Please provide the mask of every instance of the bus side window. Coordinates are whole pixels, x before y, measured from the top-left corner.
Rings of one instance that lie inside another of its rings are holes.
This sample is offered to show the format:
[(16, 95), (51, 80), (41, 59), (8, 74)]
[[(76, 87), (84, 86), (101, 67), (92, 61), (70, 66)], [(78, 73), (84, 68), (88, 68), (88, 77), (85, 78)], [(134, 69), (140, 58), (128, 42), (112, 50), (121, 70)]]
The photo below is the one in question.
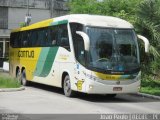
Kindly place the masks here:
[(30, 46), (33, 47), (33, 46), (38, 47), (38, 43), (37, 45), (38, 38), (37, 40), (38, 37), (37, 32), (38, 34), (37, 30), (32, 30), (34, 31), (30, 31)]
[(46, 46), (51, 46), (52, 45), (51, 32), (51, 28), (50, 27), (46, 29), (46, 41), (45, 39), (46, 43)]
[(58, 32), (58, 27), (56, 26), (52, 26), (48, 28), (50, 29), (47, 30), (47, 37), (48, 45), (51, 46), (55, 46), (58, 38), (57, 36)]
[(58, 31), (58, 39), (57, 44), (60, 46), (65, 48), (70, 51), (69, 39), (68, 34), (67, 24), (62, 24), (64, 25), (60, 25)]
[(31, 31), (27, 31), (28, 35), (27, 33), (28, 41), (28, 47), (31, 47), (32, 46), (31, 35)]
[(21, 33), (19, 32), (18, 31), (16, 36), (15, 43), (15, 47), (21, 47)]
[(74, 45), (75, 47), (75, 55), (78, 61), (83, 65), (85, 65), (85, 54), (84, 45), (84, 41), (82, 37), (83, 36), (77, 35), (76, 36), (76, 41)]
[(85, 65), (85, 54), (84, 45), (84, 41), (82, 37), (75, 32), (78, 31), (82, 31), (83, 29), (83, 25), (78, 23), (70, 23), (70, 25), (72, 36), (74, 46), (75, 56), (78, 62), (82, 64), (83, 65)]
[(43, 29), (39, 29), (37, 32), (38, 38), (35, 44), (36, 44), (36, 46), (40, 47), (38, 46), (42, 47), (45, 47), (46, 45), (46, 41), (47, 43), (46, 38), (46, 29), (42, 28)]
[(28, 47), (28, 32), (27, 31), (22, 33), (23, 34), (22, 39), (22, 47)]
[(42, 44), (44, 44), (41, 46), (48, 47), (49, 45), (48, 36), (49, 38), (48, 33), (49, 28), (45, 28), (43, 32), (43, 40)]

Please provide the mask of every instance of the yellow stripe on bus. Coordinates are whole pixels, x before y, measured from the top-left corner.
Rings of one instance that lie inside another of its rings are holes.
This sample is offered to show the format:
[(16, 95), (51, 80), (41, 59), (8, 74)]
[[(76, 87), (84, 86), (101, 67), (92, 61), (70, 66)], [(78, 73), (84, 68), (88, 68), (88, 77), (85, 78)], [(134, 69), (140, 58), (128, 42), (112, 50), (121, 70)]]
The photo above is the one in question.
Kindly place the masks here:
[(103, 80), (116, 80), (120, 79), (122, 75), (113, 75), (105, 74), (97, 72), (94, 72), (96, 76), (97, 77)]
[(50, 25), (53, 21), (53, 19), (47, 19), (49, 20), (44, 20), (44, 21), (33, 24), (29, 26), (16, 29), (15, 29), (11, 32), (16, 32), (20, 31), (31, 30), (33, 29), (46, 27)]

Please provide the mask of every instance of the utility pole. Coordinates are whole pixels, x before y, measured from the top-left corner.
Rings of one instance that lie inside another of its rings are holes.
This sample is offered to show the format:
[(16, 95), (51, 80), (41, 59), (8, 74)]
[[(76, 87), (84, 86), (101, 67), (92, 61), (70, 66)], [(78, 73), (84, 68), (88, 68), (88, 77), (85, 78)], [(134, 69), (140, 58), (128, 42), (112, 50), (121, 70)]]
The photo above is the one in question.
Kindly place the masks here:
[(51, 0), (51, 7), (50, 5), (51, 13), (51, 19), (53, 16), (53, 10), (54, 4), (54, 0)]
[(29, 15), (29, 0), (27, 0), (27, 15)]
[(29, 0), (27, 0), (27, 12), (25, 18), (25, 23), (27, 27), (31, 21), (31, 17), (32, 18), (30, 13), (29, 12)]

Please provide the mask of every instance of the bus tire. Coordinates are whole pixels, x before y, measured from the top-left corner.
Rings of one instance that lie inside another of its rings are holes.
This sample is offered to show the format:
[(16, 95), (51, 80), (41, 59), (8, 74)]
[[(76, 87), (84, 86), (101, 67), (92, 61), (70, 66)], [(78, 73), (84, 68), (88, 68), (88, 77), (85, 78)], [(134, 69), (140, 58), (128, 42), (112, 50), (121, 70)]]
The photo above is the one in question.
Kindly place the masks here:
[(27, 86), (28, 85), (28, 81), (26, 79), (26, 74), (25, 69), (24, 69), (21, 74), (21, 83), (23, 86)]
[(70, 78), (69, 75), (66, 75), (64, 79), (63, 86), (64, 95), (67, 97), (73, 97), (74, 96), (74, 92), (71, 88)]
[(20, 69), (18, 67), (16, 70), (16, 78), (20, 83), (21, 81), (21, 76)]

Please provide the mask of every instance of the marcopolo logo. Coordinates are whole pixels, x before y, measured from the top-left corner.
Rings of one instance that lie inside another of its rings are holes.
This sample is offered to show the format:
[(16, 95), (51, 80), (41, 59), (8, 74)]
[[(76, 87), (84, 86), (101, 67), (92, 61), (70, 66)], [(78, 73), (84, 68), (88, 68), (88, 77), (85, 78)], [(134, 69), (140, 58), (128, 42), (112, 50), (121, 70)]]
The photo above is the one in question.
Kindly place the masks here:
[(34, 51), (31, 51), (25, 50), (23, 51), (18, 51), (18, 57), (30, 58), (34, 58)]

